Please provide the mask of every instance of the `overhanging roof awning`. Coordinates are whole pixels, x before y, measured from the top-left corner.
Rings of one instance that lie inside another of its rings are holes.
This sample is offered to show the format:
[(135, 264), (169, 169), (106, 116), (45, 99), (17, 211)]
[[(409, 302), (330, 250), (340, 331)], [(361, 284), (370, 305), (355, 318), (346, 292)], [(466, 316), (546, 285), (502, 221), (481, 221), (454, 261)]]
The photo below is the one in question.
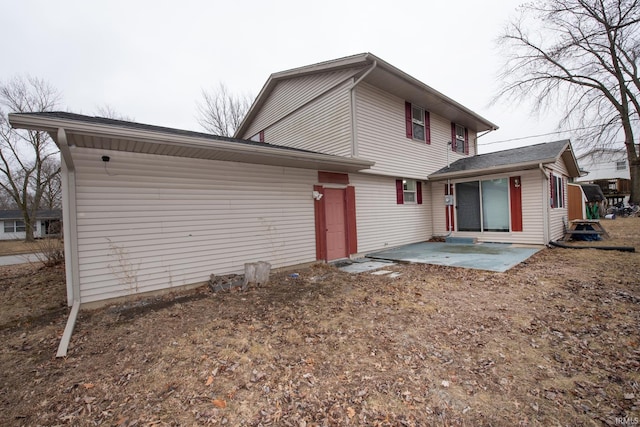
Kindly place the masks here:
[(292, 148), (183, 130), (63, 112), (43, 112), (39, 113), (9, 113), (9, 122), (15, 128), (43, 131), (47, 131), (58, 145), (58, 129), (64, 129), (69, 147), (77, 147), (192, 158), (309, 169), (345, 172), (354, 172), (370, 168), (375, 163), (367, 160), (331, 155)]

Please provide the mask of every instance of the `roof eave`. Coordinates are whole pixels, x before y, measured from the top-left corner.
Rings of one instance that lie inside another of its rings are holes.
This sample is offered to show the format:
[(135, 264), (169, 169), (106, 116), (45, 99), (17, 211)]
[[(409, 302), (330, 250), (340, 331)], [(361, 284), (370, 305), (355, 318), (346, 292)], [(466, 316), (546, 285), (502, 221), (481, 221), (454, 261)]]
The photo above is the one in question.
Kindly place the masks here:
[[(370, 168), (375, 162), (356, 158), (342, 157), (319, 153), (292, 150), (272, 145), (259, 146), (253, 145), (245, 145), (236, 142), (193, 136), (177, 135), (160, 131), (134, 129), (113, 125), (83, 122), (79, 120), (36, 116), (13, 113), (8, 115), (12, 127), (50, 132), (54, 136), (59, 128), (63, 128), (67, 134), (78, 134), (95, 137), (116, 138), (134, 141), (143, 141), (155, 144), (165, 144), (183, 147), (251, 155), (253, 161), (246, 163), (259, 163), (259, 159), (269, 160), (266, 164), (277, 165), (279, 159), (299, 163), (299, 167), (311, 169), (321, 168), (353, 172)], [(130, 151), (117, 146), (112, 147), (117, 151)]]
[(463, 105), (426, 84), (387, 62), (370, 54), (370, 56), (376, 60), (379, 68), (382, 68), (433, 96), (438, 98), (460, 110), (466, 114), (475, 118), (479, 122), (483, 123), (486, 127), (485, 129), (479, 129), (479, 131), (491, 130), (495, 130), (499, 129), (498, 125), (491, 122)]
[(542, 160), (490, 167), (479, 169), (465, 170), (448, 172), (436, 173), (429, 175), (428, 180), (431, 181), (439, 181), (449, 179), (465, 178), (469, 177), (494, 174), (511, 172), (515, 171), (537, 169), (540, 164), (547, 164), (556, 162), (554, 158)]

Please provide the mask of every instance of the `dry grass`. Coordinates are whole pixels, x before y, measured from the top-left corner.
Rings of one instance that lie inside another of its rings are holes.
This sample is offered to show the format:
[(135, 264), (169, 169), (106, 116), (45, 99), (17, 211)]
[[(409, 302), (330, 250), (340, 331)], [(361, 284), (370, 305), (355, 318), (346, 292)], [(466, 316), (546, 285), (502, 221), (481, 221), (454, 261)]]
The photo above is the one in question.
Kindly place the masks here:
[[(368, 274), (350, 275), (322, 264), (300, 272), (300, 279), (277, 273), (268, 285), (245, 292), (211, 293), (207, 288), (166, 298), (81, 313), (67, 359), (52, 358), (66, 319), (58, 307), (65, 302), (61, 271), (12, 267), (2, 271), (2, 377), (0, 425), (319, 425), (461, 425), (465, 426), (562, 425), (621, 425), (640, 418), (640, 310), (640, 254), (593, 250), (545, 249), (505, 274), (427, 265), (394, 266), (402, 275), (396, 280)], [(640, 217), (605, 222), (613, 243), (640, 247)], [(57, 290), (40, 297), (42, 289)]]
[(38, 246), (37, 242), (26, 242), (23, 240), (0, 240), (0, 256), (7, 255), (34, 253), (38, 250)]

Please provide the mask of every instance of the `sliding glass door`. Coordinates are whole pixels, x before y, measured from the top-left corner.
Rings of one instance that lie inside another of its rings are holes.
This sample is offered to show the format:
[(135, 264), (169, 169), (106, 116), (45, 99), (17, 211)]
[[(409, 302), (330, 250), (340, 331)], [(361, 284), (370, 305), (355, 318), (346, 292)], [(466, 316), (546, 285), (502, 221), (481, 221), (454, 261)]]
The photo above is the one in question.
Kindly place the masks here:
[(507, 178), (490, 180), (465, 182), (456, 184), (456, 200), (458, 231), (472, 231), (479, 232), (483, 231), (504, 232), (509, 232), (509, 187)]

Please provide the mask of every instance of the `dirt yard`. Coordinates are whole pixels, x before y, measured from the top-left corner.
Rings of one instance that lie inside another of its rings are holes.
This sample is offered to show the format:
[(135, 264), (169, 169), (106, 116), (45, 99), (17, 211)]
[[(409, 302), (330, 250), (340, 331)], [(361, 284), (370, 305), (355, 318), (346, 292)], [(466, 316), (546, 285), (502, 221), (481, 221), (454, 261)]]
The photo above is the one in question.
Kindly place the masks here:
[[(1, 351), (0, 425), (147, 426), (207, 425), (288, 426), (360, 425), (375, 426), (546, 426), (639, 425), (640, 415), (640, 253), (547, 248), (505, 274), (425, 265), (397, 265), (392, 268), (402, 274), (396, 280), (364, 273), (354, 276), (324, 265), (298, 271), (299, 277), (290, 277), (291, 272), (274, 274), (269, 285), (244, 291), (211, 292), (207, 287), (169, 297), (81, 312), (67, 358), (54, 358), (67, 316), (63, 270), (21, 266), (0, 268), (0, 317)], [(608, 244), (640, 247), (640, 217), (603, 222), (612, 237)]]

